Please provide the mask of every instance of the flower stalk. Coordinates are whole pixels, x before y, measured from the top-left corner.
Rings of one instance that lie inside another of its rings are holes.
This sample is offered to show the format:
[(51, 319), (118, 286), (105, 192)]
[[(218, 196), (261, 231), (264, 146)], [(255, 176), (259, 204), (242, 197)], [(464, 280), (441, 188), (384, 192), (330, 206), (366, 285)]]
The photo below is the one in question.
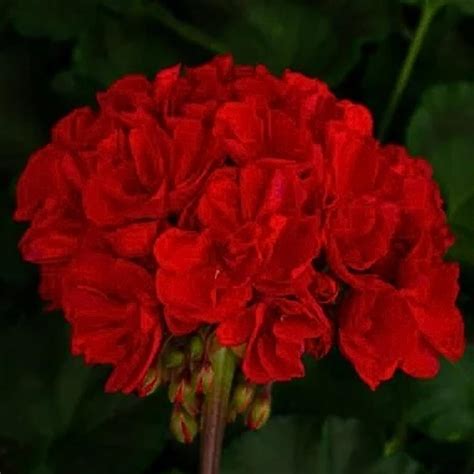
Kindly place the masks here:
[(218, 474), (219, 470), (223, 438), (228, 415), (228, 408), (236, 364), (236, 356), (230, 349), (219, 347), (211, 356), (211, 362), (214, 374), (212, 385), (206, 394), (204, 408), (202, 416), (201, 451), (201, 461), (200, 474)]
[(386, 110), (381, 122), (379, 136), (380, 140), (383, 140), (391, 122), (400, 100), (406, 87), (413, 68), (422, 46), (424, 39), (434, 16), (442, 4), (441, 2), (429, 1), (425, 1), (420, 20), (415, 34), (402, 67), (398, 76), (397, 81), (393, 90)]

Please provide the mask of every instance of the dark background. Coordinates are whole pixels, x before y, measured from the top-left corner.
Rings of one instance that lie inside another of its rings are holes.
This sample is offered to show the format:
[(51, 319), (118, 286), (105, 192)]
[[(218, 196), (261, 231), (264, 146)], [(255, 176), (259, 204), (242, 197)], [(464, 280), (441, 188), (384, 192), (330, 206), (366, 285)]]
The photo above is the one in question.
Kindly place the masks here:
[[(368, 104), (379, 124), (419, 19), (424, 0), (327, 0), (299, 2), (288, 0), (1, 0), (0, 5), (0, 212), (0, 474), (123, 474), (196, 473), (198, 446), (182, 446), (171, 439), (168, 430), (169, 404), (163, 392), (146, 399), (102, 394), (107, 368), (88, 368), (68, 354), (68, 329), (59, 314), (45, 313), (37, 295), (37, 269), (21, 262), (16, 245), (24, 228), (12, 222), (15, 183), (30, 153), (47, 142), (51, 125), (73, 107), (94, 102), (94, 94), (125, 73), (142, 72), (152, 77), (158, 69), (179, 62), (191, 65), (210, 59), (215, 53), (231, 51), (241, 63), (265, 63), (276, 73), (288, 66), (327, 81), (339, 96)], [(274, 388), (274, 417), (260, 433), (245, 433), (240, 423), (230, 427), (224, 453), (224, 474), (467, 474), (474, 471), (474, 350), (471, 345), (459, 365), (444, 364), (438, 379), (419, 382), (400, 375), (374, 393), (369, 390), (336, 351), (318, 364), (308, 362), (307, 378)], [(413, 153), (424, 154), (431, 161), (445, 197), (448, 215), (458, 240), (449, 257), (462, 262), (460, 305), (465, 315), (469, 343), (473, 341), (474, 229), (474, 15), (474, 0), (428, 0), (445, 4), (432, 21), (419, 57), (386, 138), (407, 145)]]

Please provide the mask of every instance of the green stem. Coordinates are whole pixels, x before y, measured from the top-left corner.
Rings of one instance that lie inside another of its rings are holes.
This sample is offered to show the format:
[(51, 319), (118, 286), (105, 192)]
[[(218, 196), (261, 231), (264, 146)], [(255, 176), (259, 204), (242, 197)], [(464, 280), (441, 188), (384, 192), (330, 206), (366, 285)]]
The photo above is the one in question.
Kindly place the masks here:
[(236, 364), (236, 358), (234, 354), (230, 349), (224, 348), (219, 348), (214, 353), (211, 358), (212, 365), (214, 374), (212, 386), (206, 396), (205, 404), (203, 414), (203, 424), (201, 438), (201, 465), (200, 474), (219, 474), (220, 459), (225, 428), (227, 422), (228, 406)]
[(425, 0), (425, 4), (423, 8), (420, 20), (414, 37), (412, 41), (403, 65), (394, 88), (391, 95), (390, 100), (381, 123), (379, 136), (382, 141), (389, 127), (402, 95), (405, 89), (427, 32), (430, 24), (434, 16), (442, 2), (433, 2), (429, 0)]

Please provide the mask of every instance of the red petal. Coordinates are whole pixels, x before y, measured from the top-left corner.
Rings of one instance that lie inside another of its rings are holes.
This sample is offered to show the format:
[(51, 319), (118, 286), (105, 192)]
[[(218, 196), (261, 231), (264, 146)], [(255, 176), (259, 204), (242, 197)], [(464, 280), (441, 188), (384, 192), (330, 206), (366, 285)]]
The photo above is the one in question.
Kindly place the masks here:
[(239, 311), (234, 315), (225, 319), (220, 323), (216, 332), (219, 342), (225, 346), (237, 346), (248, 341), (254, 328), (255, 322), (255, 315), (254, 311), (249, 310), (247, 311)]
[(154, 253), (160, 267), (165, 270), (173, 272), (186, 272), (196, 267), (209, 265), (211, 262), (211, 244), (206, 234), (172, 228), (164, 232), (157, 240), (154, 249)]
[(133, 223), (127, 226), (122, 227), (110, 232), (106, 233), (106, 238), (111, 244), (118, 256), (131, 258), (148, 256), (151, 253), (157, 232), (158, 226), (158, 222), (144, 222), (142, 223)]

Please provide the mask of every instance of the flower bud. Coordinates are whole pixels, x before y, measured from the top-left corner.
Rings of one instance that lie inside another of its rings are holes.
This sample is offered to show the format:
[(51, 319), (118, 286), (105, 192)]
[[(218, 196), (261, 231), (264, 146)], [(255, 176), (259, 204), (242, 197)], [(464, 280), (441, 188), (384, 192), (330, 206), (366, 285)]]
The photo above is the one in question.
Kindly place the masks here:
[(243, 382), (237, 384), (233, 392), (231, 403), (231, 409), (237, 413), (244, 413), (249, 407), (251, 403), (255, 396), (256, 386), (253, 384)]
[(189, 349), (190, 359), (193, 361), (197, 361), (202, 359), (204, 351), (204, 343), (202, 337), (197, 334), (193, 336), (192, 337), (189, 344)]
[(186, 388), (186, 382), (184, 378), (178, 378), (180, 379), (175, 379), (170, 382), (168, 389), (168, 396), (171, 403), (180, 403), (183, 401)]
[(173, 381), (170, 383), (168, 393), (170, 401), (176, 405), (180, 405), (184, 407), (190, 414), (194, 416), (199, 413), (200, 406), (199, 401), (194, 388), (192, 384), (185, 377), (177, 381)]
[(181, 350), (173, 349), (166, 352), (163, 357), (163, 363), (166, 368), (171, 369), (180, 367), (184, 364), (185, 360), (185, 355)]
[(271, 402), (270, 398), (267, 394), (263, 394), (256, 397), (249, 407), (246, 417), (246, 423), (248, 427), (252, 430), (256, 430), (261, 428), (265, 424), (269, 418), (271, 410)]
[(205, 394), (208, 392), (212, 385), (214, 373), (212, 368), (210, 364), (204, 364), (199, 371), (195, 374), (193, 382), (194, 388), (195, 393), (200, 394)]
[(196, 435), (198, 430), (198, 425), (196, 419), (192, 416), (184, 409), (181, 407), (174, 407), (171, 417), (170, 426), (171, 431), (177, 440), (182, 443), (191, 443)]
[(161, 382), (161, 375), (159, 369), (156, 367), (151, 367), (147, 372), (144, 378), (142, 383), (138, 389), (138, 395), (142, 397), (150, 395), (156, 391)]

